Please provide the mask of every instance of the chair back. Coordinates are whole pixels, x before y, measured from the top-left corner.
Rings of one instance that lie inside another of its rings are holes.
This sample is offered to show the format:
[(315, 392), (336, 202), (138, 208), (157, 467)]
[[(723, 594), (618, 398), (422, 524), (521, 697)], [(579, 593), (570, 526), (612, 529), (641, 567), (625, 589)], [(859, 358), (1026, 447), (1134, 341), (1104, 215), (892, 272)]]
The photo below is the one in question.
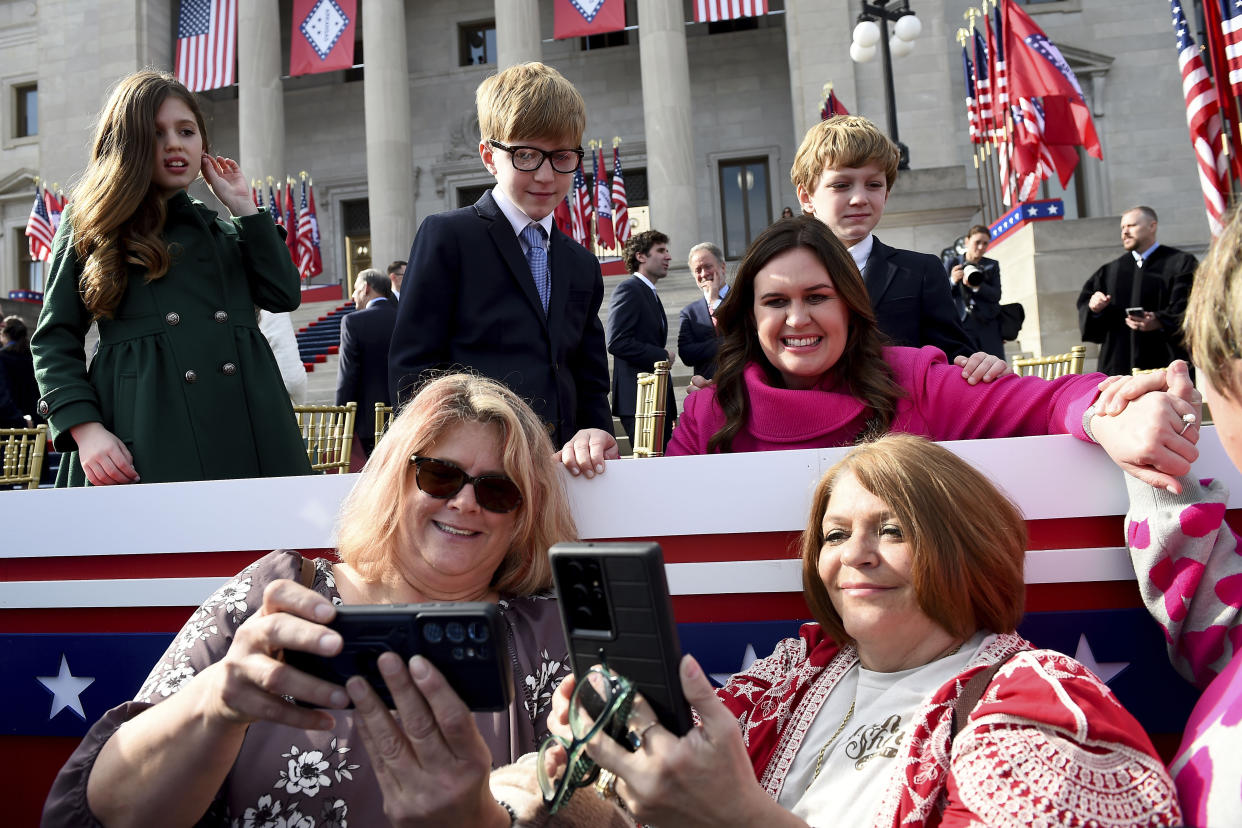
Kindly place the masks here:
[(24, 485), (28, 489), (38, 489), (46, 449), (48, 425), (41, 424), (33, 428), (0, 429), (0, 488), (12, 488)]
[(1051, 356), (1026, 359), (1014, 359), (1012, 365), (1014, 372), (1022, 376), (1038, 376), (1044, 379), (1051, 379), (1070, 374), (1079, 374), (1083, 373), (1086, 349), (1084, 345), (1074, 345), (1070, 352)]
[(392, 406), (379, 402), (375, 402), (375, 430), (374, 441), (376, 445), (386, 432), (393, 420), (393, 410)]
[(295, 405), (294, 409), (313, 471), (326, 472), (334, 470), (338, 473), (347, 473), (349, 469), (355, 422), (356, 402), (350, 402), (341, 406)]
[(639, 373), (637, 381), (637, 398), (635, 418), (635, 443), (633, 450), (633, 457), (656, 457), (663, 456), (665, 423), (670, 366), (668, 361), (655, 362), (653, 373)]

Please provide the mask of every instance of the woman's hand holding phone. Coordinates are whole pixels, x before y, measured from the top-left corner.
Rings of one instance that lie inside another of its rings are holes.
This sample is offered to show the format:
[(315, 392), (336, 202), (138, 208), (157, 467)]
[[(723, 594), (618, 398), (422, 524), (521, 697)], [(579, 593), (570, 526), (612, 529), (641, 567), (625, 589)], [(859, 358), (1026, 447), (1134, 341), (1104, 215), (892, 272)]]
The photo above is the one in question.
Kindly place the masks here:
[(320, 708), (346, 708), (349, 700), (343, 688), (307, 674), (284, 663), (283, 655), (286, 650), (298, 650), (326, 656), (334, 655), (342, 649), (343, 641), (339, 634), (325, 626), (336, 612), (326, 597), (290, 580), (275, 580), (265, 588), (261, 608), (240, 626), (228, 651), (222, 660), (204, 669), (199, 678), (204, 681), (208, 718), (240, 725), (263, 720), (309, 730), (325, 730), (333, 727), (334, 719), (330, 713), (289, 704), (282, 696), (289, 696)]
[(350, 678), (345, 686), (356, 708), (356, 722), (384, 798), (384, 811), (393, 825), (436, 825), (509, 826), (509, 813), (492, 798), (488, 784), (491, 766), (491, 753), (475, 723), (471, 711), (426, 657), (414, 656), (407, 666), (397, 654), (388, 651), (377, 658), (378, 667), (396, 704), (396, 719), (365, 679), (357, 676)]

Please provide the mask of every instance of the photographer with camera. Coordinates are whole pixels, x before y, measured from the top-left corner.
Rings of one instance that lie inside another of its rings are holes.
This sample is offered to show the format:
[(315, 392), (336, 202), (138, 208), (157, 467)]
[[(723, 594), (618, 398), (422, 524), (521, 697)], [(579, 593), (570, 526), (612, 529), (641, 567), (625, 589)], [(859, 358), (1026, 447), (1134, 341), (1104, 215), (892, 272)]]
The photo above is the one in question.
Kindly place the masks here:
[(973, 339), (978, 349), (1004, 359), (1004, 347), (1001, 332), (1000, 307), (1001, 287), (999, 262), (982, 256), (991, 239), (990, 231), (985, 225), (974, 225), (966, 234), (964, 255), (953, 260), (949, 272), (951, 293), (965, 330)]

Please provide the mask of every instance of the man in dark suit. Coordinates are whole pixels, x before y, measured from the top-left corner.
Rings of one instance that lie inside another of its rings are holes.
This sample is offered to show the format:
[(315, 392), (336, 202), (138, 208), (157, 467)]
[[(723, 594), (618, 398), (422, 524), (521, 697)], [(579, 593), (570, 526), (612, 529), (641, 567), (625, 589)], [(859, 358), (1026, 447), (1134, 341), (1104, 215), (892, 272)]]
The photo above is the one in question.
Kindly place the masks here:
[(678, 352), (683, 362), (692, 368), (695, 375), (710, 379), (714, 376), (719, 342), (713, 315), (727, 289), (724, 257), (720, 247), (710, 242), (703, 242), (691, 248), (689, 256), (689, 267), (703, 296), (682, 307), (679, 317)]
[(603, 329), (598, 317), (604, 291), (598, 259), (555, 228), (551, 213), (569, 190), (581, 161), (580, 138), (585, 125), (585, 106), (576, 89), (556, 70), (538, 63), (516, 65), (484, 80), (477, 93), (481, 160), (497, 182), (474, 205), (425, 218), (410, 252), (390, 355), (390, 385), (396, 401), (403, 405), (431, 371), (463, 367), (505, 383), (530, 404), (546, 424), (557, 448), (583, 429), (599, 429), (590, 440), (592, 467), (616, 455), (607, 396), (609, 384)]
[(892, 248), (875, 237), (872, 231), (882, 217), (888, 196), (897, 176), (899, 150), (872, 122), (859, 116), (835, 116), (810, 128), (795, 157), (791, 176), (804, 211), (824, 222), (850, 251), (863, 276), (880, 330), (895, 344), (916, 347), (933, 345), (945, 352), (948, 358), (969, 357), (976, 349), (960, 321), (950, 295), (942, 263), (936, 256)]
[(1101, 344), (1097, 370), (1107, 374), (1130, 374), (1134, 368), (1145, 369), (1166, 367), (1173, 359), (1189, 359), (1181, 341), (1180, 329), (1198, 262), (1193, 255), (1157, 242), (1157, 215), (1151, 207), (1137, 206), (1125, 212), (1121, 220), (1123, 255), (1098, 269), (1084, 285), (1077, 301), (1082, 340)]
[[(667, 235), (655, 230), (648, 230), (630, 237), (625, 246), (624, 259), (632, 275), (615, 287), (610, 302), (607, 329), (608, 350), (614, 357), (612, 380), (612, 412), (618, 417), (632, 444), (635, 440), (635, 421), (638, 373), (652, 373), (657, 361), (667, 361), (671, 364), (676, 355), (666, 349), (668, 329), (666, 313), (655, 286), (667, 273), (671, 260)], [(670, 438), (676, 406), (670, 383), (666, 392), (665, 443)]]
[(351, 401), (358, 403), (355, 418), (355, 433), (361, 444), (365, 456), (369, 456), (374, 447), (375, 422), (374, 415), (376, 403), (392, 404), (388, 383), (389, 351), (396, 319), (397, 305), (388, 275), (374, 269), (366, 269), (357, 276), (352, 296), (356, 310), (345, 317), (341, 324), (340, 357), (335, 401), (338, 406)]

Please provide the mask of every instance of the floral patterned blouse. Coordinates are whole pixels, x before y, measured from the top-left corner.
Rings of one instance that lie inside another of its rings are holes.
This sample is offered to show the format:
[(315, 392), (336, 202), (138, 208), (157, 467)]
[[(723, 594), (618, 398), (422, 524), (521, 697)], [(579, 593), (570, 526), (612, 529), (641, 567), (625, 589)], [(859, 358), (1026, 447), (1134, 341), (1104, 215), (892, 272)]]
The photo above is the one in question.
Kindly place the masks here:
[[(353, 711), (336, 711), (337, 726), (331, 731), (308, 731), (257, 721), (249, 729), (231, 771), (202, 824), (238, 826), (242, 828), (339, 828), (387, 825), (381, 794), (360, 737), (355, 734)], [(112, 710), (94, 725), (54, 783), (44, 814), (44, 824), (98, 824), (86, 805), (86, 784), (94, 761), (104, 743), (125, 721), (173, 695), (202, 669), (223, 658), (239, 625), (260, 607), (265, 585), (281, 577), (298, 581), (302, 558), (296, 551), (278, 550), (258, 560), (216, 591), (189, 619), (146, 680), (133, 701)], [(550, 592), (501, 600), (498, 607), (508, 636), (516, 699), (507, 711), (475, 714), (476, 723), (492, 752), (494, 768), (536, 749), (546, 733), (546, 720), (555, 687), (570, 670), (557, 604)], [(317, 559), (312, 589), (341, 604), (329, 560)]]

